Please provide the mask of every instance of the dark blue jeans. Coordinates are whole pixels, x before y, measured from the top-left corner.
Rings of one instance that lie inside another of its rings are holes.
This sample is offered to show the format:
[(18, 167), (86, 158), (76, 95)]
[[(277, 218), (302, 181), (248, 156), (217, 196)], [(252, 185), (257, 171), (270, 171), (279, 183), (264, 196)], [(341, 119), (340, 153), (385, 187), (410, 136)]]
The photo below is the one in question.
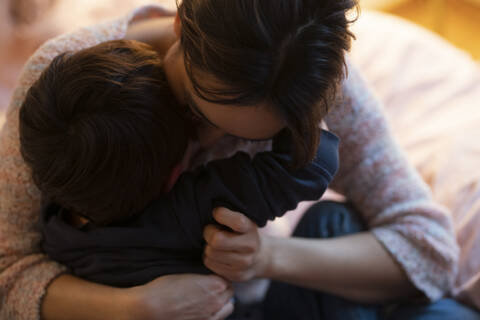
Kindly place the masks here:
[[(451, 299), (445, 299), (432, 303), (400, 305), (388, 308), (376, 305), (366, 305), (346, 300), (342, 298), (280, 282), (272, 282), (268, 291), (263, 307), (265, 320), (293, 320), (374, 320), (378, 319), (393, 320), (475, 320), (480, 319), (480, 315), (476, 312)], [(326, 201), (315, 204), (309, 209), (299, 223), (293, 235), (294, 237), (313, 238), (331, 238), (360, 232), (365, 230), (363, 223), (353, 209), (346, 204)]]

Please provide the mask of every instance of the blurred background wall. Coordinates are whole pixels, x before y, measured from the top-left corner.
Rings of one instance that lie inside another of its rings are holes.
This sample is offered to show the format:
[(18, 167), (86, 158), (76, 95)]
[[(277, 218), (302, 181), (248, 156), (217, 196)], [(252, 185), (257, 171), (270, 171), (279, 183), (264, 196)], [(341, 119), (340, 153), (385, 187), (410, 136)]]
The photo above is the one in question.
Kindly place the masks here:
[(362, 7), (372, 9), (384, 11), (407, 19), (425, 27), (437, 33), (458, 47), (468, 51), (476, 60), (480, 60), (480, 0), (360, 0)]
[[(124, 14), (134, 7), (143, 4), (155, 2), (160, 2), (174, 8), (176, 0), (0, 0), (0, 111), (5, 109), (7, 105), (17, 78), (22, 66), (26, 60), (42, 42), (51, 37), (103, 19), (108, 19)], [(480, 0), (359, 0), (363, 10), (370, 9), (379, 10), (403, 17), (426, 27), (441, 35), (457, 46), (467, 51), (476, 59), (480, 59)]]

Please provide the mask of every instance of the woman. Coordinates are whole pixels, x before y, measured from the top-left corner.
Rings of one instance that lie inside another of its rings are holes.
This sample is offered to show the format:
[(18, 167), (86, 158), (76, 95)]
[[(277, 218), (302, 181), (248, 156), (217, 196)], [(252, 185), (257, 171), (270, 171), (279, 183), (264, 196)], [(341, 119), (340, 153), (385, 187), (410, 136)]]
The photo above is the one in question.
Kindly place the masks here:
[[(348, 76), (341, 85), (336, 86), (342, 75), (343, 55), (349, 44), (345, 12), (354, 6), (354, 1), (275, 1), (274, 5), (267, 1), (189, 1), (182, 3), (175, 24), (173, 16), (157, 19), (153, 17), (170, 14), (162, 9), (147, 8), (119, 21), (83, 30), (72, 36), (65, 36), (46, 44), (29, 62), (14, 97), (0, 143), (2, 185), (0, 227), (2, 231), (2, 272), (0, 281), (7, 291), (0, 315), (20, 319), (38, 319), (40, 306), (45, 319), (162, 319), (168, 317), (176, 319), (222, 319), (232, 311), (230, 285), (220, 278), (189, 275), (160, 278), (146, 285), (128, 289), (117, 289), (86, 282), (65, 274), (62, 267), (49, 260), (38, 251), (39, 236), (34, 227), (39, 196), (18, 153), (18, 131), (16, 127), (16, 113), (26, 91), (44, 65), (59, 52), (90, 46), (102, 41), (128, 37), (153, 43), (164, 56), (169, 80), (178, 100), (190, 106), (194, 115), (205, 120), (198, 128), (198, 141), (211, 150), (199, 162), (235, 151), (242, 144), (232, 137), (218, 139), (226, 134), (246, 139), (267, 139), (286, 125), (296, 134), (298, 145), (296, 152), (299, 164), (308, 160), (317, 141), (316, 126), (326, 113), (327, 101), (331, 111), (325, 119), (330, 129), (342, 138), (341, 160), (342, 167), (333, 187), (344, 194), (363, 217), (371, 231), (337, 239), (326, 240), (274, 239), (260, 236), (253, 224), (240, 214), (220, 208), (215, 214), (218, 221), (237, 232), (229, 233), (212, 226), (206, 229), (205, 265), (229, 280), (243, 280), (264, 276), (363, 302), (381, 303), (421, 294), (433, 300), (440, 298), (450, 287), (457, 257), (457, 251), (450, 222), (444, 210), (432, 202), (428, 191), (392, 140), (378, 105), (353, 67), (348, 65)], [(248, 142), (246, 146), (259, 149), (264, 145)], [(337, 99), (331, 99), (336, 88)]]

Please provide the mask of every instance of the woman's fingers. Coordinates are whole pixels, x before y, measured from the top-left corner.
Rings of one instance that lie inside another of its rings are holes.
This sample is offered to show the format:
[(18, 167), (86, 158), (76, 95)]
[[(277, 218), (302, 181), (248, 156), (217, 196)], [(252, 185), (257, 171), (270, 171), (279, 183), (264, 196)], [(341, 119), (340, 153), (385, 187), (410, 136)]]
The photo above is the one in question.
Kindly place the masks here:
[(129, 301), (135, 301), (130, 306), (130, 314), (132, 319), (152, 320), (157, 319), (167, 319), (165, 318), (178, 319), (202, 320), (209, 319), (222, 319), (229, 314), (231, 300), (234, 294), (232, 286), (230, 282), (221, 277), (214, 275), (181, 274), (164, 276), (151, 281), (147, 284), (126, 289), (129, 296)]
[(222, 305), (224, 305), (231, 301), (234, 295), (234, 290), (231, 284), (229, 282), (228, 285), (225, 289), (224, 291), (219, 293), (219, 297), (218, 299)]
[(217, 226), (213, 225), (208, 225), (204, 230), (204, 238), (207, 243), (207, 245), (216, 250), (229, 251), (243, 253), (252, 253), (256, 251), (258, 246), (258, 239), (257, 230), (253, 229), (250, 233), (241, 234), (225, 230)]
[(242, 254), (234, 252), (213, 249), (211, 246), (207, 246), (204, 252), (204, 258), (207, 258), (219, 264), (224, 265), (233, 269), (244, 269), (249, 268), (253, 265), (254, 261), (252, 254)]
[(204, 230), (204, 238), (207, 243), (204, 253), (204, 263), (206, 267), (221, 276), (232, 281), (245, 281), (253, 278), (262, 272), (265, 265), (266, 265), (260, 252), (262, 247), (261, 239), (259, 235), (257, 226), (243, 214), (229, 210), (225, 208), (216, 208), (214, 212), (214, 217), (219, 223), (228, 227), (233, 231), (226, 230), (220, 226), (214, 225), (208, 225)]
[(211, 320), (222, 320), (226, 318), (233, 312), (234, 308), (233, 299), (231, 298), (217, 313), (212, 316)]
[(237, 282), (243, 282), (251, 279), (255, 276), (254, 269), (250, 268), (244, 269), (240, 269), (231, 265), (227, 265), (204, 256), (204, 262), (205, 266), (214, 272), (232, 281)]
[[(213, 316), (212, 320), (213, 319), (223, 319), (222, 317), (223, 315), (227, 316), (231, 313), (227, 313), (230, 308), (228, 306), (231, 302), (233, 298), (234, 294), (234, 290), (231, 284), (223, 279), (221, 280), (225, 283), (220, 284), (216, 283), (210, 283), (208, 287), (214, 289), (214, 291), (205, 291), (211, 294), (210, 301), (206, 303), (210, 306), (205, 306), (204, 308), (211, 307), (210, 311)], [(218, 278), (220, 277), (212, 275), (208, 277), (214, 277)]]
[(256, 228), (256, 225), (242, 213), (236, 212), (223, 207), (218, 207), (213, 210), (213, 216), (216, 221), (221, 224), (228, 227), (234, 231), (240, 233), (247, 233), (252, 230)]

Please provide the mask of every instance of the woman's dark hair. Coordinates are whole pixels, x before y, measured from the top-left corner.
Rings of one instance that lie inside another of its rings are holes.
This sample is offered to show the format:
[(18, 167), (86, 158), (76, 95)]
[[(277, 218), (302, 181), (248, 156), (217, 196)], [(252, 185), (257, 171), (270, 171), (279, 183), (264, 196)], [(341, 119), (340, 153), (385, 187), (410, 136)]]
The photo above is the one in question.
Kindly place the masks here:
[[(186, 70), (197, 94), (205, 100), (216, 103), (238, 105), (266, 103), (283, 117), (294, 138), (295, 167), (302, 165), (313, 159), (319, 140), (318, 124), (328, 111), (329, 103), (335, 96), (335, 90), (346, 72), (344, 54), (349, 49), (353, 35), (348, 29), (351, 22), (347, 16), (349, 10), (357, 7), (356, 0), (183, 0), (181, 4), (177, 3), (181, 26), (181, 43), (183, 47)], [(225, 84), (228, 89), (207, 87), (199, 81), (207, 73)]]
[(98, 226), (126, 218), (141, 211), (153, 200), (161, 194), (172, 169), (183, 157), (187, 142), (184, 119), (165, 78), (161, 60), (156, 52), (148, 45), (133, 41), (111, 41), (74, 53), (65, 53), (55, 58), (30, 89), (20, 110), (20, 130), (21, 152), (27, 164), (31, 167), (33, 179), (46, 198), (90, 219)]

